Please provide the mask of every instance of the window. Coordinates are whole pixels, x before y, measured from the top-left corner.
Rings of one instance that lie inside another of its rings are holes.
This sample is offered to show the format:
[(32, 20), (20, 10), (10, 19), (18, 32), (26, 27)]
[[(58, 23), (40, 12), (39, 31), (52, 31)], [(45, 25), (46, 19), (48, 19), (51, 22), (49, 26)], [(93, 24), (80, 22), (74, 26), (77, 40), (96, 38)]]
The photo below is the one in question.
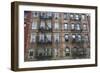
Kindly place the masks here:
[(70, 48), (66, 47), (65, 50), (65, 56), (70, 56)]
[(54, 13), (54, 18), (57, 19), (59, 18), (59, 13)]
[(52, 49), (50, 48), (48, 48), (48, 56), (51, 56), (52, 54)]
[(74, 14), (70, 14), (70, 19), (74, 19)]
[(43, 21), (41, 21), (40, 28), (45, 29), (45, 22)]
[(39, 13), (37, 12), (33, 12), (33, 17), (38, 17), (39, 15)]
[(81, 15), (82, 20), (85, 20), (86, 18), (84, 13), (83, 15)]
[(37, 21), (33, 21), (32, 25), (32, 29), (37, 29)]
[(51, 29), (52, 28), (51, 25), (51, 21), (47, 21), (47, 29)]
[(65, 21), (68, 17), (68, 14), (66, 13), (64, 13), (64, 19)]
[(64, 35), (65, 41), (68, 41), (69, 37), (68, 34), (66, 34)]
[(37, 56), (41, 56), (39, 57), (44, 56), (45, 53), (44, 48), (38, 48), (37, 51)]
[(88, 35), (85, 35), (84, 37), (84, 41), (87, 42), (88, 42), (89, 39)]
[(77, 53), (77, 49), (79, 48), (74, 47), (71, 49), (72, 53), (72, 54)]
[(76, 26), (76, 28), (74, 29), (79, 30), (81, 29), (80, 24), (76, 24), (75, 28)]
[(48, 54), (48, 48), (45, 48), (45, 56), (49, 55)]
[(40, 34), (39, 37), (39, 42), (44, 42), (45, 41), (44, 36), (45, 38), (44, 34)]
[(84, 48), (80, 48), (82, 47), (78, 48), (78, 55), (79, 57), (82, 56), (80, 57), (84, 56)]
[(75, 40), (76, 39), (76, 35), (74, 33), (72, 36), (72, 40)]
[(47, 13), (41, 12), (41, 16), (46, 16), (46, 14)]
[(79, 15), (77, 13), (75, 16), (76, 21), (77, 20), (79, 20)]
[(87, 24), (83, 24), (83, 30), (87, 30)]
[(54, 36), (54, 40), (57, 44), (59, 41), (59, 33), (55, 33)]
[(31, 36), (31, 40), (30, 41), (31, 43), (35, 43), (36, 41), (36, 33), (32, 33)]
[(59, 23), (57, 22), (55, 22), (54, 27), (54, 29), (59, 29)]
[(68, 24), (66, 22), (64, 25), (64, 29), (68, 29)]
[(75, 28), (75, 24), (71, 24), (71, 29), (74, 30)]
[(77, 34), (79, 35), (75, 35), (77, 36), (77, 41), (81, 41), (81, 35)]
[(53, 55), (55, 57), (59, 56), (58, 55), (58, 49), (56, 48), (54, 48)]
[(46, 34), (46, 38), (47, 42), (51, 42), (51, 34)]
[(29, 49), (29, 56), (27, 56), (31, 59), (35, 58), (34, 57), (34, 50), (33, 49)]

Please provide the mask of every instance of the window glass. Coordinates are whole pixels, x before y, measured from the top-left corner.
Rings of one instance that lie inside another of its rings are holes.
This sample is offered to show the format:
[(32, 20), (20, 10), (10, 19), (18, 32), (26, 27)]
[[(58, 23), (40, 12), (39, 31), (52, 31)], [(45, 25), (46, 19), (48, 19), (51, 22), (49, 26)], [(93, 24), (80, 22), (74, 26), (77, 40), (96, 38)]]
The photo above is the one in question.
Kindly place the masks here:
[(37, 12), (33, 12), (33, 17), (38, 17), (39, 13)]
[(80, 24), (76, 24), (76, 30), (80, 30), (81, 28), (80, 29)]
[(67, 19), (68, 18), (68, 14), (66, 13), (64, 13), (64, 19)]
[(65, 34), (64, 39), (65, 37), (65, 41), (68, 41), (69, 37), (68, 34)]
[(73, 34), (72, 37), (74, 40), (76, 37), (76, 35)]
[(51, 41), (51, 34), (47, 34), (46, 36), (48, 41)]
[(33, 49), (29, 49), (29, 55), (28, 55), (31, 60), (34, 56), (34, 50)]
[(57, 19), (59, 18), (59, 13), (54, 13), (54, 18)]
[(37, 21), (33, 21), (32, 25), (32, 29), (37, 29)]
[(75, 16), (76, 21), (77, 20), (79, 20), (79, 15), (77, 13)]
[(44, 41), (45, 40), (44, 37), (45, 37), (44, 34), (39, 34), (39, 41)]
[(56, 43), (59, 42), (59, 33), (55, 33), (54, 36), (54, 40)]
[(45, 22), (43, 21), (41, 21), (40, 28), (45, 28)]
[(88, 35), (85, 35), (84, 37), (84, 41), (88, 42)]
[(74, 19), (74, 14), (70, 14), (70, 18), (73, 19)]
[(85, 15), (81, 15), (83, 21), (84, 19), (85, 21)]
[(81, 41), (81, 35), (77, 35), (77, 40), (80, 41)]
[(33, 56), (33, 51), (30, 51), (29, 56)]
[(68, 29), (68, 24), (66, 22), (64, 25), (64, 29)]
[(69, 48), (65, 48), (65, 51), (68, 52), (71, 50)]
[(59, 29), (59, 23), (57, 22), (55, 22), (54, 27), (54, 29)]
[(36, 33), (32, 33), (31, 35), (31, 39), (30, 42), (36, 42)]
[(70, 48), (66, 47), (65, 50), (65, 56), (70, 56)]
[(75, 28), (75, 24), (71, 24), (71, 29), (74, 30)]
[(51, 27), (51, 21), (48, 21), (47, 24), (47, 28), (50, 29)]
[(83, 24), (83, 29), (86, 30), (87, 30), (87, 24)]

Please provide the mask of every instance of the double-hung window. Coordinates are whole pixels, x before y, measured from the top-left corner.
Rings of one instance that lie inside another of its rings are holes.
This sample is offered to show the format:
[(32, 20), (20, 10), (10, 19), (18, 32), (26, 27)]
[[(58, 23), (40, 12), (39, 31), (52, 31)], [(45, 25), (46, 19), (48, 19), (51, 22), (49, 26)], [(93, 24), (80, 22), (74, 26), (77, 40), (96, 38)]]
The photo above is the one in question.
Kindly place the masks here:
[(45, 22), (43, 21), (41, 21), (40, 28), (45, 29)]
[(32, 29), (37, 29), (37, 23), (38, 25), (37, 21), (33, 21), (32, 25)]
[(75, 24), (73, 22), (71, 25), (71, 29), (74, 30), (75, 30)]
[(75, 17), (76, 20), (79, 20), (80, 18), (78, 14), (76, 14)]
[(59, 33), (55, 33), (54, 36), (54, 40), (57, 44), (59, 42), (60, 36), (59, 38)]
[(54, 13), (54, 17), (55, 19), (59, 19), (59, 13)]
[(66, 34), (64, 35), (65, 41), (68, 41), (69, 37), (68, 34)]
[(79, 23), (75, 24), (76, 26), (75, 25), (76, 28), (74, 29), (79, 30), (81, 30), (81, 28)]
[(55, 22), (54, 27), (54, 29), (59, 29), (59, 23), (57, 22)]
[(37, 42), (36, 41), (36, 33), (32, 33), (31, 36), (30, 42), (33, 43)]
[(67, 30), (68, 28), (68, 24), (66, 22), (64, 25), (64, 29)]

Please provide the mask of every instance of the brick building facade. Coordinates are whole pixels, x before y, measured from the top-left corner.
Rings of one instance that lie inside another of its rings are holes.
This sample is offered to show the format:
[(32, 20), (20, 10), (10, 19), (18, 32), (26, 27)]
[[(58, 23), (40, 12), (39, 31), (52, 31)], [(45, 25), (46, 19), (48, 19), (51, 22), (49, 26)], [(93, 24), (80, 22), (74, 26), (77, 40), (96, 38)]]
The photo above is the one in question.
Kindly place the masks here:
[(72, 13), (54, 12), (47, 12), (29, 11), (25, 11), (24, 14), (24, 43), (25, 52), (24, 50), (25, 56), (25, 61), (44, 60), (50, 60), (69, 59), (73, 59), (90, 58), (90, 16), (89, 14), (81, 13)]

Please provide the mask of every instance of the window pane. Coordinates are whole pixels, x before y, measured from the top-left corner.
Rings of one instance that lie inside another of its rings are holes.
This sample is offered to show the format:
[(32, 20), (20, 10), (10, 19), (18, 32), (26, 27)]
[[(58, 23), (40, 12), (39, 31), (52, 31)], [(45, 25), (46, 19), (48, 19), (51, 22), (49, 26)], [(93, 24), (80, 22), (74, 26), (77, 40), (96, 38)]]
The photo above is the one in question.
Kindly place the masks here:
[(76, 30), (80, 30), (81, 28), (80, 29), (80, 24), (76, 24)]
[(32, 29), (37, 29), (37, 21), (33, 21), (32, 25)]
[(88, 35), (85, 35), (84, 37), (84, 41), (88, 42)]
[(68, 18), (68, 14), (66, 13), (64, 13), (64, 17), (63, 15), (64, 19), (66, 19)]
[(65, 49), (66, 52), (70, 52), (70, 49), (69, 48), (65, 48)]
[(71, 24), (71, 29), (75, 29), (75, 24)]
[(47, 41), (51, 41), (51, 34), (46, 34)]
[(74, 14), (70, 14), (70, 18), (73, 19), (74, 19)]
[(54, 18), (57, 19), (59, 18), (59, 13), (54, 13)]
[(74, 40), (76, 37), (76, 35), (73, 34), (72, 37)]
[(82, 17), (82, 20), (85, 20), (85, 15), (80, 16)]
[(44, 41), (44, 34), (40, 34), (39, 37), (39, 41), (42, 42)]
[(33, 49), (29, 49), (29, 53), (28, 56), (30, 59), (34, 58), (34, 50)]
[(45, 22), (43, 21), (41, 21), (40, 28), (45, 28)]
[(79, 20), (79, 15), (77, 13), (75, 16), (76, 21), (77, 20)]
[(33, 51), (30, 51), (30, 52), (29, 56), (33, 56)]
[(51, 27), (51, 21), (48, 21), (47, 24), (47, 28), (50, 29)]
[(37, 12), (33, 12), (33, 17), (38, 17), (39, 15), (39, 13)]
[(68, 29), (68, 24), (66, 22), (64, 25), (64, 29)]
[(68, 34), (66, 34), (64, 35), (65, 41), (68, 41), (69, 37)]
[(36, 42), (36, 34), (34, 33), (31, 34), (31, 38), (30, 42)]
[(54, 29), (59, 29), (59, 23), (56, 22), (54, 25)]
[(81, 41), (81, 35), (77, 35), (77, 40), (80, 41)]
[(83, 24), (83, 30), (87, 30), (87, 24)]
[(65, 56), (70, 56), (70, 48), (66, 47), (64, 51), (65, 52)]
[(59, 41), (59, 33), (55, 33), (54, 36), (54, 40), (57, 44)]

